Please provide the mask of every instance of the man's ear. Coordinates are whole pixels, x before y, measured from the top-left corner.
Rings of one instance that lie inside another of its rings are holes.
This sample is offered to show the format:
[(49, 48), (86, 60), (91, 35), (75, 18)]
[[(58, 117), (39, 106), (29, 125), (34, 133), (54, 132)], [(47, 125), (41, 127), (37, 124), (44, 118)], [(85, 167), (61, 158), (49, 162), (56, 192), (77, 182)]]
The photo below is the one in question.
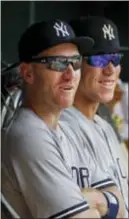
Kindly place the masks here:
[(33, 72), (33, 70), (31, 65), (27, 63), (21, 63), (19, 67), (21, 76), (25, 82), (29, 84), (33, 84), (34, 77)]

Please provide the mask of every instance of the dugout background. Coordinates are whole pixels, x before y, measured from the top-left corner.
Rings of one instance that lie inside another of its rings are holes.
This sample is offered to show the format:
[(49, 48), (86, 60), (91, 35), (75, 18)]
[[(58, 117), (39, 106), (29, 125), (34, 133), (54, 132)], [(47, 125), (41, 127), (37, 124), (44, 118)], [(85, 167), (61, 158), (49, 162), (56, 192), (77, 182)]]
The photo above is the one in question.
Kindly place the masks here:
[[(113, 20), (119, 28), (121, 45), (128, 46), (129, 30), (129, 2), (127, 1), (108, 2), (80, 1), (2, 1), (1, 4), (1, 45), (2, 59), (9, 63), (14, 63), (17, 59), (17, 44), (20, 36), (27, 27), (31, 24), (36, 21), (46, 20), (54, 18), (64, 19), (64, 20), (68, 21), (71, 19), (76, 18), (80, 16), (93, 15), (104, 15)], [(125, 55), (122, 64), (123, 65), (122, 69), (121, 78), (125, 81), (129, 81), (129, 52), (125, 52)]]

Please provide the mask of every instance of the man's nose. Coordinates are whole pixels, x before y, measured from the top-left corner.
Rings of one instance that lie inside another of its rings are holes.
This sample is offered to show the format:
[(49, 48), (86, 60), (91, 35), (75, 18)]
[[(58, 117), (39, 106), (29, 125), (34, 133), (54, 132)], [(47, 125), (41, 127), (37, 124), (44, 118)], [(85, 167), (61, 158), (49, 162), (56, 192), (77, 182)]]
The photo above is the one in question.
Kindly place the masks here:
[(70, 63), (67, 67), (67, 68), (63, 74), (64, 79), (66, 80), (70, 80), (77, 75), (76, 74), (76, 73), (71, 64)]
[(116, 68), (112, 63), (111, 61), (103, 70), (104, 74), (108, 76), (109, 76), (115, 73), (116, 72)]

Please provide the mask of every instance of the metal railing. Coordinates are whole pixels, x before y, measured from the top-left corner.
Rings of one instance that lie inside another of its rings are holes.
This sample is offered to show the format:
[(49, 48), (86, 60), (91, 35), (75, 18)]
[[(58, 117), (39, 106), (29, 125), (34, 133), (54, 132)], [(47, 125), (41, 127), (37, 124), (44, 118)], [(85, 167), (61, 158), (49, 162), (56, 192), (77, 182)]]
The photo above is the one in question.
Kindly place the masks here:
[(14, 210), (6, 199), (2, 193), (1, 196), (1, 209), (4, 214), (4, 217), (8, 219), (12, 219), (17, 218), (15, 219), (20, 219), (19, 215), (17, 214), (15, 210)]
[[(3, 63), (4, 67), (4, 68), (1, 74), (1, 80), (4, 80), (1, 82), (5, 84), (4, 85), (2, 88), (1, 93), (1, 131), (6, 130), (6, 129), (9, 125), (13, 119), (15, 113), (17, 109), (21, 104), (21, 99), (22, 91), (19, 85), (20, 80), (21, 80), (18, 74), (18, 71), (12, 72), (8, 71), (10, 70), (10, 65), (8, 65), (5, 63)], [(12, 207), (4, 195), (1, 192), (1, 218), (4, 219), (14, 219), (12, 218), (20, 219), (19, 215), (17, 213)], [(13, 76), (13, 81), (11, 77), (12, 77)], [(10, 75), (12, 74), (12, 76)]]

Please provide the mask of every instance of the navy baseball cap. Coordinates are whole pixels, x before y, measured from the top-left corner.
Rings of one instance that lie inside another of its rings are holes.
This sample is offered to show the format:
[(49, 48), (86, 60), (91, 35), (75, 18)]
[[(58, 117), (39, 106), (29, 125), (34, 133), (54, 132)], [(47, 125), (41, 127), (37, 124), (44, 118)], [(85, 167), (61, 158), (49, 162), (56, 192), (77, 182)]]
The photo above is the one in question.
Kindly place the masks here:
[(87, 52), (92, 48), (94, 44), (94, 40), (92, 38), (88, 37), (80, 37), (82, 36), (76, 37), (76, 36), (71, 26), (67, 23), (63, 21), (59, 20), (53, 20), (46, 22), (44, 21), (31, 25), (22, 35), (18, 45), (19, 59), (20, 62), (28, 61), (30, 60), (41, 52), (47, 49), (62, 43), (72, 43), (76, 45), (77, 45), (78, 49), (79, 49), (80, 53)]
[[(104, 17), (92, 16), (87, 16), (89, 17), (76, 20), (72, 20), (70, 23), (75, 32), (76, 36), (88, 36), (93, 38), (95, 42), (95, 43), (92, 49), (89, 53), (89, 55), (103, 53), (111, 53), (120, 52), (128, 50), (128, 48), (126, 47), (121, 47), (120, 44), (119, 35), (117, 27), (114, 22)], [(83, 54), (85, 55), (85, 51)]]

